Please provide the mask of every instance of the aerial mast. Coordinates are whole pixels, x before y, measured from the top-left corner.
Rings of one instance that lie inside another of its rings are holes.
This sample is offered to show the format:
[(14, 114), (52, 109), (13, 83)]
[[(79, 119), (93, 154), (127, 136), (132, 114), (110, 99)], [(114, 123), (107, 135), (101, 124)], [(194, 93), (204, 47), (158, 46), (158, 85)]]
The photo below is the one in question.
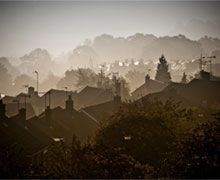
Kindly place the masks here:
[(35, 70), (37, 81), (37, 92), (40, 90), (38, 89), (39, 87), (39, 75), (38, 71)]

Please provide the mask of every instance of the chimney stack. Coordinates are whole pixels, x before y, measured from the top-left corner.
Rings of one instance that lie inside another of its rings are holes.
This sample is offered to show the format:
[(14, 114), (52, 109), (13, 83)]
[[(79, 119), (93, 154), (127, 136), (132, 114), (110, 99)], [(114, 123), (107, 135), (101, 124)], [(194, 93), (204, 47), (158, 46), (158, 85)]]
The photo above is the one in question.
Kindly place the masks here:
[(3, 119), (5, 118), (5, 113), (6, 111), (5, 104), (4, 104), (2, 99), (0, 99), (0, 118)]
[(147, 74), (145, 77), (145, 84), (147, 84), (150, 79), (150, 76)]
[(28, 95), (31, 97), (34, 93), (34, 87), (29, 87), (28, 90)]
[(67, 100), (66, 101), (66, 106), (65, 107), (66, 111), (71, 112), (72, 112), (74, 107), (74, 103), (72, 99), (71, 95), (69, 95)]

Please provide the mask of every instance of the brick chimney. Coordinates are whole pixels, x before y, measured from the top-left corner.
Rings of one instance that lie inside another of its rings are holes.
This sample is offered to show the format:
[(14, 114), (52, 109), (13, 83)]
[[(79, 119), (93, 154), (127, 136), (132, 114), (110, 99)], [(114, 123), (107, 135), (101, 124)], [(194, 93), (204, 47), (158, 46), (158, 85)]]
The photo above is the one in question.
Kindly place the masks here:
[(34, 87), (29, 87), (28, 90), (28, 95), (31, 97), (34, 93)]
[(5, 105), (2, 100), (1, 98), (0, 101), (0, 119), (4, 119), (5, 118), (5, 114), (6, 110)]
[(146, 85), (149, 81), (150, 80), (150, 76), (147, 74), (145, 77), (145, 83)]
[(65, 107), (66, 111), (71, 112), (72, 112), (74, 107), (74, 103), (72, 99), (71, 95), (69, 95), (67, 100), (66, 101)]

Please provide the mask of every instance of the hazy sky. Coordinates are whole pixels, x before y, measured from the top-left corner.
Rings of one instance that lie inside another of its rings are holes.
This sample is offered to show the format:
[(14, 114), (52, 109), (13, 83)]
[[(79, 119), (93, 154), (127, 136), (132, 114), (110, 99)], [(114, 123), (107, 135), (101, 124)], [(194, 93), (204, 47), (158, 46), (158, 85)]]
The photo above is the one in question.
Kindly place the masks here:
[(182, 33), (192, 39), (197, 39), (205, 34), (217, 37), (220, 37), (220, 2), (184, 2), (176, 1), (164, 2), (134, 1), (110, 1), (106, 2), (97, 1), (47, 2), (41, 2), (0, 2), (0, 56), (21, 56), (38, 47), (47, 49), (54, 55), (73, 49), (87, 38), (93, 38), (98, 35), (105, 33), (117, 36), (128, 36), (136, 33), (153, 34), (158, 36), (171, 35)]

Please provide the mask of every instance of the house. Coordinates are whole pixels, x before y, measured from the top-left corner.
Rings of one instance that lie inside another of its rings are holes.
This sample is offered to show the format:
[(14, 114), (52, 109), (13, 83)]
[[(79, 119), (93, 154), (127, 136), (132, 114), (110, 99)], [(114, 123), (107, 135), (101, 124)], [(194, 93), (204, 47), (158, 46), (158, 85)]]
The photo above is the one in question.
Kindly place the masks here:
[[(4, 102), (6, 109), (6, 116), (10, 117), (14, 116), (19, 113), (19, 109), (22, 108), (26, 108), (27, 118), (31, 118), (31, 117), (35, 116), (35, 112), (33, 107), (29, 99), (27, 94), (23, 93), (20, 93), (18, 96), (14, 97), (5, 96), (2, 100)], [(24, 100), (25, 99), (27, 100)]]
[(28, 89), (28, 93), (21, 93), (14, 97), (12, 96), (6, 96), (2, 98), (3, 101), (6, 106), (6, 114), (9, 118), (10, 117), (14, 116), (19, 113), (19, 109), (22, 108), (26, 108), (27, 118), (31, 118), (31, 117), (35, 116), (36, 113), (34, 108), (33, 105), (33, 100), (38, 99), (39, 97), (33, 87), (29, 87)]
[(163, 90), (161, 92), (149, 94), (144, 97), (146, 99), (152, 100), (156, 99), (160, 100), (164, 102), (169, 99), (172, 99), (177, 102), (181, 102), (182, 105), (187, 106), (205, 107), (209, 106), (215, 108), (219, 108), (220, 106), (220, 81), (215, 81), (209, 80), (205, 79), (194, 79), (187, 84), (177, 83), (172, 83)]
[(54, 140), (61, 139), (67, 142), (67, 143), (71, 143), (74, 134), (80, 141), (84, 142), (86, 141), (88, 137), (92, 136), (97, 129), (98, 127), (98, 123), (84, 112), (78, 111), (74, 108), (74, 104), (71, 95), (68, 95), (68, 98), (65, 103), (65, 107), (64, 109), (60, 107), (56, 107), (52, 109), (50, 106), (47, 106), (46, 110), (38, 116), (35, 116), (35, 117), (28, 120), (28, 124), (39, 129), (49, 137)]
[(106, 102), (95, 105), (89, 106), (81, 109), (80, 111), (81, 111), (87, 114), (94, 119), (99, 122), (100, 122), (105, 119), (107, 119), (113, 114), (119, 110), (122, 104), (121, 95), (121, 85), (119, 81), (116, 81), (115, 86), (116, 91), (114, 96), (113, 100), (108, 101)]
[(70, 94), (74, 101), (74, 107), (75, 109), (79, 109), (82, 107), (93, 105), (101, 103), (106, 102), (113, 99), (113, 93), (109, 90), (104, 89), (102, 88), (98, 88), (87, 86), (83, 89), (79, 92), (80, 93), (70, 91), (66, 91), (62, 90), (52, 89), (47, 92), (44, 93), (43, 96), (34, 99), (34, 97), (31, 98), (31, 102), (36, 114), (36, 115), (40, 115), (44, 111), (47, 106), (50, 106), (51, 110), (57, 107), (65, 108), (65, 99), (66, 101), (68, 94), (69, 96)]
[(6, 151), (11, 149), (12, 148), (17, 148), (21, 149), (23, 153), (29, 156), (34, 154), (44, 149), (50, 144), (51, 140), (51, 139), (44, 134), (37, 130), (34, 131), (39, 133), (33, 133), (33, 131), (30, 127), (25, 125), (26, 115), (25, 109), (23, 107), (17, 115), (10, 118), (8, 118), (5, 114), (5, 105), (4, 105), (2, 100), (0, 100), (0, 134), (1, 138), (0, 141), (0, 145), (1, 151)]
[(83, 108), (79, 111), (81, 111), (87, 114), (93, 118), (100, 123), (103, 120), (107, 119), (120, 108), (121, 102), (121, 98), (119, 97), (115, 97), (114, 100), (103, 103), (96, 105), (91, 106)]
[(75, 99), (77, 107), (82, 108), (80, 107), (85, 107), (94, 105), (99, 104), (113, 100), (114, 94), (113, 96), (113, 92), (109, 89), (100, 88), (88, 86), (85, 87), (85, 88), (80, 91), (77, 95), (76, 100)]
[(151, 79), (149, 75), (146, 75), (145, 79), (145, 83), (131, 93), (132, 97), (131, 98), (132, 100), (136, 100), (141, 98), (149, 94), (153, 93), (158, 92), (164, 89), (168, 84), (164, 83), (163, 82)]

